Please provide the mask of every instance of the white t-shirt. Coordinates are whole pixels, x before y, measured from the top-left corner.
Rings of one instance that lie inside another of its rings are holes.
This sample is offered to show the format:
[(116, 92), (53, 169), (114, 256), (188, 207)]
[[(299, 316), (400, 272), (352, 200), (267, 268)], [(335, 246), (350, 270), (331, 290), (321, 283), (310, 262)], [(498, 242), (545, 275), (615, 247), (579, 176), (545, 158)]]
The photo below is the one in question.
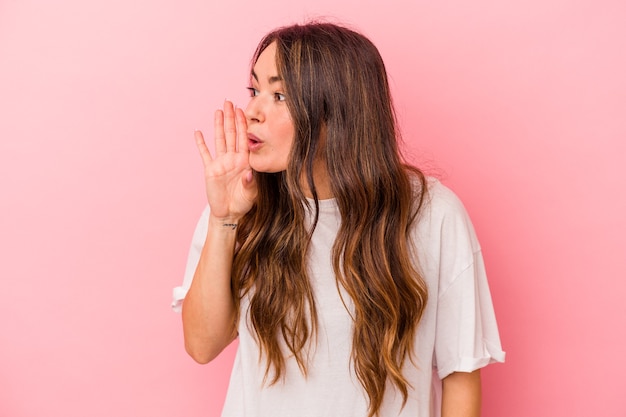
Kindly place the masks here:
[[(504, 362), (505, 354), (501, 349), (497, 327), (480, 248), (471, 222), (462, 204), (455, 194), (436, 180), (429, 178), (429, 193), (412, 236), (418, 252), (418, 266), (428, 287), (429, 299), (416, 333), (414, 364), (407, 360), (402, 371), (410, 384), (408, 401), (402, 409), (402, 395), (389, 383), (379, 415), (383, 416), (440, 417), (441, 395), (441, 379), (455, 371), (470, 372), (494, 362)], [(222, 417), (363, 417), (367, 415), (368, 399), (354, 372), (351, 358), (352, 320), (338, 292), (331, 263), (331, 249), (341, 220), (335, 200), (321, 200), (318, 224), (312, 237), (310, 259), (310, 278), (315, 296), (318, 318), (317, 342), (308, 366), (308, 376), (304, 378), (293, 358), (286, 358), (286, 374), (284, 379), (269, 387), (263, 384), (265, 365), (259, 363), (259, 349), (246, 321), (247, 299), (242, 300), (240, 322), (238, 326), (239, 343)], [(173, 309), (178, 310), (191, 283), (208, 227), (207, 208), (198, 223), (191, 246), (183, 285), (174, 289)]]

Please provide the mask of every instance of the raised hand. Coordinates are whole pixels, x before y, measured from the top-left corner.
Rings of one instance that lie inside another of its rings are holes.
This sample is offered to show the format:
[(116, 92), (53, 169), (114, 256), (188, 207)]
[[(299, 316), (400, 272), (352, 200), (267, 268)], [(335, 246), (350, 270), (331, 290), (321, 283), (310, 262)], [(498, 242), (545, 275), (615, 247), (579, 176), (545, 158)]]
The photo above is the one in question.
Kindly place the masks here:
[(204, 169), (207, 199), (210, 206), (212, 217), (234, 223), (251, 209), (257, 195), (257, 187), (248, 161), (249, 157), (246, 117), (240, 108), (235, 109), (231, 102), (227, 101), (224, 104), (224, 110), (216, 110), (215, 115), (215, 157), (212, 156), (200, 131), (195, 131), (195, 140), (204, 165)]

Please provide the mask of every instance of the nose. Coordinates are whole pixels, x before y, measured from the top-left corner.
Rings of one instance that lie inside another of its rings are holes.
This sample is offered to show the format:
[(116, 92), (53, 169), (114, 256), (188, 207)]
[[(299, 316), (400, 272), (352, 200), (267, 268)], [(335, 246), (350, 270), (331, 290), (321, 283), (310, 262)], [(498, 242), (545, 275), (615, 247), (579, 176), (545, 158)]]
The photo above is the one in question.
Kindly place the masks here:
[(246, 117), (248, 122), (254, 122), (261, 123), (264, 119), (262, 104), (259, 96), (255, 97), (252, 97), (245, 108), (244, 113)]

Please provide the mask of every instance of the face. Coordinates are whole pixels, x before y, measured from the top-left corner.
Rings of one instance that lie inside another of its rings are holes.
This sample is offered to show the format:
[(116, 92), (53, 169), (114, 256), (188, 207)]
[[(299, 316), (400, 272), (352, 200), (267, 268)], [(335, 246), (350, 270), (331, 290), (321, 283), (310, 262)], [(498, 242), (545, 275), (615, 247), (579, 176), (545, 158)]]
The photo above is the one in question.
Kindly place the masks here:
[(275, 60), (276, 54), (276, 44), (272, 43), (261, 53), (252, 70), (251, 99), (245, 111), (248, 124), (248, 145), (250, 153), (249, 158), (250, 165), (255, 171), (268, 173), (284, 171), (287, 167), (289, 155), (294, 138), (294, 126), (285, 99), (283, 82), (277, 71)]

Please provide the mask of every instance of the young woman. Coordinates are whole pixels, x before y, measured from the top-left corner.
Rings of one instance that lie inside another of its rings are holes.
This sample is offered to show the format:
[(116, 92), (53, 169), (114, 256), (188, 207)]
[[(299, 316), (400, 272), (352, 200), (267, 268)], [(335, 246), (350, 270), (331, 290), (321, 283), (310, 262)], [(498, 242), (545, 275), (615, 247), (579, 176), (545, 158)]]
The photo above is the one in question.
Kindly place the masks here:
[(324, 22), (280, 28), (263, 38), (254, 56), (249, 89), (252, 97), (244, 112), (228, 102), (215, 115), (215, 156), (210, 153), (200, 132), (194, 136), (204, 164), (208, 205), (196, 228), (184, 283), (174, 291), (174, 308), (182, 308), (185, 345), (189, 354), (201, 364), (211, 361), (238, 336), (239, 345), (222, 416), (285, 417), (478, 416), (480, 412), (480, 367), (504, 360), (478, 242), (462, 204), (449, 189), (403, 162), (398, 147), (398, 134), (384, 64), (376, 48), (366, 37), (346, 28)]

